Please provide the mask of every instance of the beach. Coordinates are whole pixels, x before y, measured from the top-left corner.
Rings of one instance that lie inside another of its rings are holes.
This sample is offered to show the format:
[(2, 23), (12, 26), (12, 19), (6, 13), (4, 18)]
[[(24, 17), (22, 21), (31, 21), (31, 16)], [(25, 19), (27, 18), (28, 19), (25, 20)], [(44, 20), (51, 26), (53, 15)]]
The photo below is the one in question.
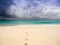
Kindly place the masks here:
[(23, 44), (27, 41), (25, 41), (26, 32), (28, 32), (28, 42), (27, 40), (28, 45), (60, 45), (60, 25), (18, 25), (14, 26), (0, 26), (0, 45), (25, 45)]

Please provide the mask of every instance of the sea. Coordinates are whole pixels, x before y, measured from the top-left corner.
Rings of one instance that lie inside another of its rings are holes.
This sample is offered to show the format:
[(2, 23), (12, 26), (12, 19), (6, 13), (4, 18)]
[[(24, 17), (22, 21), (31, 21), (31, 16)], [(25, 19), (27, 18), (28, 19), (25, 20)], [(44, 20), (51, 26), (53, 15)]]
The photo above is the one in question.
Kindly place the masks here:
[(60, 24), (60, 20), (0, 20), (0, 25), (15, 25), (28, 24), (28, 25), (31, 24)]

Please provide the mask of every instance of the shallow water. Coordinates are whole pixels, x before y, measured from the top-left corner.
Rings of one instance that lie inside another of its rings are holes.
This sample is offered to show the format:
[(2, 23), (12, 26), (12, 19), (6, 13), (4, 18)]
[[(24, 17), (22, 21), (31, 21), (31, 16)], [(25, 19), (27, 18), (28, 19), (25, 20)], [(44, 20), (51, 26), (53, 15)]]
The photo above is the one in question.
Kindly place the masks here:
[(20, 24), (60, 24), (60, 20), (0, 20), (0, 25), (4, 25), (11, 24), (17, 24), (15, 25)]

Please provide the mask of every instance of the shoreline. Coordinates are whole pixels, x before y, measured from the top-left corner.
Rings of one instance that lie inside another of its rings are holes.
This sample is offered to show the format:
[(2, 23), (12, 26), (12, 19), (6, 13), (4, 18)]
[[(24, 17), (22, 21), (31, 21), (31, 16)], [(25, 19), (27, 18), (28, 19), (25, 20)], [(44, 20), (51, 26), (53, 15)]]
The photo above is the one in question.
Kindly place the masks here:
[(7, 27), (8, 26), (9, 27), (14, 26), (12, 27), (21, 26), (60, 26), (60, 24), (21, 24), (17, 25), (19, 24), (15, 25), (16, 24), (12, 25), (7, 24), (3, 25), (5, 24), (1, 25), (0, 26), (1, 27)]

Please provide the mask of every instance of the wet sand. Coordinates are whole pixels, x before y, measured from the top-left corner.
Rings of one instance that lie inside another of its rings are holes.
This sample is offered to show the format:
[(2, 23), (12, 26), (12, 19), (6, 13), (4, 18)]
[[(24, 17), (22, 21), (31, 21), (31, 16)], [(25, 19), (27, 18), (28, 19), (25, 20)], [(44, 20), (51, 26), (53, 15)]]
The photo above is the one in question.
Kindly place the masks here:
[(28, 45), (60, 45), (60, 25), (19, 25), (15, 26), (0, 26), (0, 45), (25, 45), (23, 44), (27, 41), (25, 41), (26, 32), (28, 32), (28, 42), (27, 40)]

